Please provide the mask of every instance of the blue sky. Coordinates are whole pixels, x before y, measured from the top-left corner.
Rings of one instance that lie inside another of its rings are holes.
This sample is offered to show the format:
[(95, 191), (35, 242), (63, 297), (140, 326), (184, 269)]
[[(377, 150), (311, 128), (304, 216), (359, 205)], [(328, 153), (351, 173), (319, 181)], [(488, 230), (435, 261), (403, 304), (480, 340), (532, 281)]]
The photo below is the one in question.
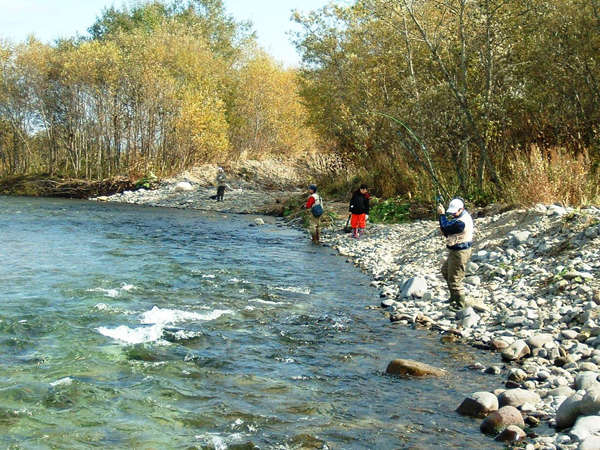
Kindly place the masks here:
[[(44, 42), (53, 42), (56, 38), (73, 36), (78, 33), (83, 34), (105, 7), (114, 5), (120, 7), (124, 4), (130, 5), (136, 2), (117, 0), (0, 0), (0, 37), (15, 42), (25, 40), (31, 33)], [(295, 9), (305, 12), (322, 7), (330, 2), (327, 0), (224, 0), (228, 12), (239, 20), (251, 20), (257, 33), (260, 45), (278, 60), (291, 67), (299, 64), (299, 59), (287, 33), (294, 28), (294, 24), (290, 21), (291, 11)], [(348, 0), (342, 0), (335, 3), (349, 4)]]

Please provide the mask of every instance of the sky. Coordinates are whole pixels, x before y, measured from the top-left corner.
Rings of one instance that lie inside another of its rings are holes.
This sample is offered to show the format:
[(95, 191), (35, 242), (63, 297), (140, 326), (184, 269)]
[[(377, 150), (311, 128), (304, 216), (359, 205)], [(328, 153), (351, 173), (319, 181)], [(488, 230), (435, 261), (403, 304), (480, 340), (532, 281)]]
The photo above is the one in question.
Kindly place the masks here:
[[(58, 38), (72, 37), (77, 34), (84, 35), (87, 29), (95, 20), (105, 7), (136, 4), (131, 0), (0, 0), (0, 38), (16, 42), (24, 41), (30, 34), (45, 42), (51, 43)], [(296, 28), (290, 19), (291, 13), (294, 9), (304, 12), (320, 8), (328, 4), (330, 0), (224, 0), (226, 10), (238, 20), (249, 20), (253, 23), (260, 45), (275, 58), (290, 68), (299, 65), (299, 57), (288, 33)], [(343, 0), (335, 3), (349, 3)]]

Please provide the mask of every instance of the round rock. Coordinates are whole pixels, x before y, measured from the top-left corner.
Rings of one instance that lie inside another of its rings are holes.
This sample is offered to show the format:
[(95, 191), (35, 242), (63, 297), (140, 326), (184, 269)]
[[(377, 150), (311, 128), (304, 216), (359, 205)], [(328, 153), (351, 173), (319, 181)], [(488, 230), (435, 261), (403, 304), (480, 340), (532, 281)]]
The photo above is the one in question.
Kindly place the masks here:
[(518, 388), (516, 389), (511, 389), (507, 390), (500, 395), (498, 399), (500, 407), (507, 406), (512, 406), (516, 408), (524, 404), (529, 403), (535, 405), (541, 401), (540, 397), (537, 393), (523, 389)]
[(493, 411), (497, 411), (499, 406), (497, 397), (493, 394), (489, 392), (477, 392), (466, 398), (456, 410), (459, 414), (479, 418), (483, 418)]
[(488, 434), (495, 435), (499, 433), (509, 426), (514, 425), (520, 428), (524, 428), (525, 424), (522, 416), (518, 409), (512, 406), (505, 406), (496, 411), (491, 413), (485, 418), (480, 427), (480, 429), (483, 433)]

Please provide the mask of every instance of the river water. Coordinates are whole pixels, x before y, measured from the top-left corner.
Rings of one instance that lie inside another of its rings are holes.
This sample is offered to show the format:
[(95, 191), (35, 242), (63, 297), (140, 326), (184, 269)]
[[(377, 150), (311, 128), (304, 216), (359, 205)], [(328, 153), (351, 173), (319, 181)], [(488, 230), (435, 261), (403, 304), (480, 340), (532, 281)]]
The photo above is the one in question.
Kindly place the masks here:
[[(464, 368), (472, 362), (495, 362), (494, 356), (462, 346), (441, 343), (438, 335), (391, 325), (379, 312), (365, 309), (379, 303), (378, 292), (369, 286), (369, 279), (329, 249), (312, 247), (304, 234), (274, 222), (255, 228), (251, 217), (78, 201), (0, 197), (0, 229), (2, 264), (0, 268), (0, 446), (16, 448), (274, 448), (489, 448), (498, 445), (478, 432), (479, 421), (460, 417), (453, 411), (466, 395), (498, 385), (499, 380)], [(398, 357), (411, 358), (449, 369), (447, 378), (418, 380), (385, 376), (387, 362)]]

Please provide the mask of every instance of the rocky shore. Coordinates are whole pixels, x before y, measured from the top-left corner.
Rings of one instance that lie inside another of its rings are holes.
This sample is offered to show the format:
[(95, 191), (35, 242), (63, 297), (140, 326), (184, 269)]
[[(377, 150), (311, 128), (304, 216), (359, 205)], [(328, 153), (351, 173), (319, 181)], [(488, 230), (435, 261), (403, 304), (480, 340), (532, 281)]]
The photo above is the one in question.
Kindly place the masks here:
[[(511, 211), (476, 219), (476, 241), (466, 280), (467, 293), (474, 306), (457, 313), (450, 311), (446, 302), (447, 290), (439, 269), (445, 255), (444, 242), (433, 220), (394, 225), (369, 224), (368, 232), (359, 241), (340, 231), (341, 226), (323, 232), (324, 242), (370, 275), (382, 298), (381, 311), (393, 324), (429, 328), (440, 332), (443, 340), (461, 340), (467, 344), (499, 352), (498, 364), (475, 369), (507, 377), (505, 386), (490, 386), (490, 392), (474, 393), (457, 406), (457, 413), (482, 418), (481, 431), (508, 442), (523, 441), (527, 449), (600, 449), (600, 291), (600, 209), (593, 207), (577, 210), (554, 206), (538, 205), (533, 209)], [(212, 173), (204, 168), (201, 175), (190, 173), (162, 182), (157, 189), (126, 192), (98, 200), (224, 212), (258, 214), (271, 212), (287, 198), (302, 195), (303, 191), (283, 182), (268, 188), (253, 175), (248, 180), (238, 177), (232, 180), (224, 202), (210, 200), (216, 189), (211, 185)], [(557, 431), (551, 436), (536, 436), (536, 428), (545, 422)]]
[[(592, 207), (579, 210), (566, 209), (559, 206), (539, 205), (529, 210), (515, 210), (476, 220), (476, 242), (466, 281), (468, 296), (477, 306), (455, 313), (444, 302), (448, 293), (439, 269), (445, 255), (444, 244), (434, 220), (395, 225), (369, 225), (368, 233), (359, 241), (339, 232), (324, 233), (325, 242), (373, 277), (373, 283), (381, 292), (383, 313), (394, 323), (435, 329), (442, 333), (442, 339), (460, 339), (475, 346), (499, 352), (499, 363), (492, 367), (479, 367), (478, 370), (505, 375), (507, 379), (505, 386), (474, 394), (459, 406), (458, 413), (482, 418), (481, 431), (505, 441), (525, 440), (527, 449), (600, 449), (600, 277), (600, 209)], [(553, 436), (536, 436), (535, 429), (541, 422), (547, 422), (557, 430)]]

